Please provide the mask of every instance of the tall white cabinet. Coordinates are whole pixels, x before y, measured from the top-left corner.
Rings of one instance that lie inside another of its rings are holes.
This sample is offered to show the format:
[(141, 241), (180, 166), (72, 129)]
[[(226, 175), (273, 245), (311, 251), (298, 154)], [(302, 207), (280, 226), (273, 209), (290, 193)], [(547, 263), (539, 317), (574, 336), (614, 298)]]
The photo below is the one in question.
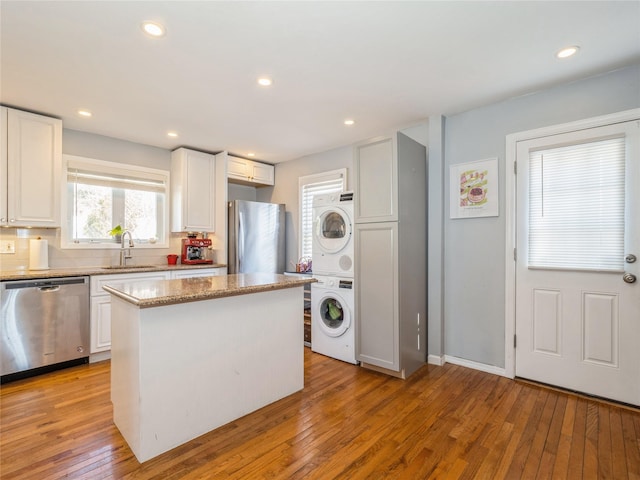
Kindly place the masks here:
[(355, 269), (355, 297), (358, 359), (362, 366), (405, 378), (426, 363), (427, 353), (427, 280), (427, 207), (426, 148), (402, 133), (397, 132), (387, 137), (379, 138), (354, 146)]
[(0, 225), (14, 227), (28, 226), (33, 227), (60, 227), (60, 193), (62, 162), (62, 120), (0, 106)]

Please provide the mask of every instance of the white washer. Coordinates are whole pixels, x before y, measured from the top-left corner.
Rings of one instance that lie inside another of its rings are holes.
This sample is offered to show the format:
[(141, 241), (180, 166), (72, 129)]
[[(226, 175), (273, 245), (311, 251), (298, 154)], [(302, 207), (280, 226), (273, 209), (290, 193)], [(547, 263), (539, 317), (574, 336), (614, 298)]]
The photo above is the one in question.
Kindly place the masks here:
[(353, 278), (313, 275), (319, 282), (311, 284), (311, 345), (312, 351), (340, 360), (354, 364), (358, 364), (356, 359), (355, 340), (354, 283)]
[(353, 206), (353, 192), (336, 193), (313, 196), (313, 224), (312, 247), (312, 269), (314, 274), (353, 277), (354, 273)]

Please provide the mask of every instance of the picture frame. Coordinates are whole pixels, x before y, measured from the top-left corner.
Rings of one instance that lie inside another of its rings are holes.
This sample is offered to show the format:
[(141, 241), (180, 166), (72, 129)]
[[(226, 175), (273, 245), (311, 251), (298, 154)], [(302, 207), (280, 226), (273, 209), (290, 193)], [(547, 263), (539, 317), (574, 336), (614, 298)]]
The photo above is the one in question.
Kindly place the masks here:
[(498, 158), (493, 158), (452, 165), (450, 167), (450, 218), (455, 219), (499, 216), (499, 205)]

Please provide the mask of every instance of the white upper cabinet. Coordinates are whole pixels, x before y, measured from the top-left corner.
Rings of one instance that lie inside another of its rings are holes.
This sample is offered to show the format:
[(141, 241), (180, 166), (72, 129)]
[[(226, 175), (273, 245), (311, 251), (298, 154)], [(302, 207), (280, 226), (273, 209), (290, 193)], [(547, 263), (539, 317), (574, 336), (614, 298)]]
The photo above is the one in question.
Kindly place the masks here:
[(0, 117), (1, 121), (0, 159), (0, 225), (20, 227), (60, 227), (60, 204), (61, 192), (60, 179), (62, 164), (62, 124), (61, 120), (9, 108), (1, 107)]
[(215, 232), (215, 196), (216, 160), (214, 155), (186, 149), (180, 148), (172, 152), (171, 165), (171, 232)]
[(263, 185), (270, 186), (274, 185), (274, 166), (237, 157), (228, 156), (227, 165), (227, 176), (229, 181), (233, 183), (237, 183), (254, 186), (261, 186)]
[(355, 191), (354, 201), (355, 219), (356, 223), (398, 221), (398, 185), (396, 136), (378, 139), (354, 147)]

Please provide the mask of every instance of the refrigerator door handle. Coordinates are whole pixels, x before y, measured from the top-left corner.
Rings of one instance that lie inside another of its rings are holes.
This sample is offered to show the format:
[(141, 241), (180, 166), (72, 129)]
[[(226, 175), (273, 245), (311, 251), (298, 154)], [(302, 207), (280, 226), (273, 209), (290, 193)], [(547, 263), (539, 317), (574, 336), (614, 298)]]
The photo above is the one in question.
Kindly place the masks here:
[(238, 227), (237, 250), (237, 260), (236, 258), (237, 266), (237, 272), (235, 273), (240, 273), (242, 270), (242, 264), (244, 256), (244, 242), (245, 238), (244, 231), (243, 212), (238, 211)]

